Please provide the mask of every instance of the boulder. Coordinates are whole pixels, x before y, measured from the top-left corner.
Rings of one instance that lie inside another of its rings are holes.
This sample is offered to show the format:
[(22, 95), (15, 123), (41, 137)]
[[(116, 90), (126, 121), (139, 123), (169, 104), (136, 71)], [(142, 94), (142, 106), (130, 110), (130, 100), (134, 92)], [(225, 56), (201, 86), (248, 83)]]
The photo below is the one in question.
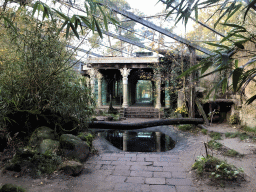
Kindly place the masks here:
[(64, 171), (65, 174), (75, 176), (79, 175), (82, 172), (83, 168), (83, 164), (79, 163), (81, 162), (73, 161), (66, 161), (61, 164), (59, 169)]
[(0, 192), (26, 192), (26, 190), (16, 185), (12, 184), (7, 183), (9, 184), (4, 184), (0, 190)]
[(82, 141), (79, 137), (69, 134), (62, 134), (60, 138), (60, 145), (61, 151), (63, 156), (70, 158), (77, 159), (82, 162), (85, 161), (89, 154), (89, 148), (88, 144), (84, 141)]
[(58, 151), (60, 144), (60, 142), (55, 140), (49, 139), (44, 139), (41, 143), (39, 147), (39, 153), (41, 154), (45, 154), (47, 152), (52, 153), (56, 153)]
[(55, 138), (54, 131), (48, 127), (44, 126), (37, 128), (33, 133), (30, 138), (29, 143), (29, 147), (33, 148), (37, 150), (38, 150), (38, 149), (40, 145), (43, 140), (48, 139), (55, 140)]

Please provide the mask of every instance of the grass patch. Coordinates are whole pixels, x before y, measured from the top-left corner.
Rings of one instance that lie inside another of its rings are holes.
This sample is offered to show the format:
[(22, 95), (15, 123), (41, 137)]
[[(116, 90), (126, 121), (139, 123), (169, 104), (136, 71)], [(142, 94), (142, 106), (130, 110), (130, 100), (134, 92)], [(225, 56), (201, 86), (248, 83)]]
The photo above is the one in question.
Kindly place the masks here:
[(223, 146), (221, 143), (217, 142), (214, 140), (210, 140), (207, 144), (209, 148), (213, 149), (218, 150)]
[(221, 140), (222, 138), (222, 134), (217, 132), (211, 132), (209, 135), (212, 139), (217, 140)]
[(225, 161), (223, 161), (215, 157), (209, 156), (207, 157), (199, 156), (195, 163), (193, 164), (192, 168), (195, 169), (198, 175), (202, 176), (205, 174), (207, 175), (214, 180), (235, 180), (240, 177), (244, 178), (243, 177), (243, 170), (244, 169), (240, 168), (239, 169), (234, 166), (229, 164)]
[(238, 137), (241, 139), (239, 140), (244, 140), (250, 138), (250, 137), (247, 133), (235, 132), (236, 133), (227, 132), (226, 134), (225, 132), (225, 137), (228, 138), (234, 138)]
[(256, 134), (256, 127), (253, 128), (247, 126), (243, 127), (243, 129), (244, 131)]
[(207, 129), (202, 129), (201, 132), (205, 135), (207, 135), (208, 131)]
[(196, 127), (194, 125), (190, 124), (185, 124), (183, 125), (178, 125), (178, 129), (184, 131), (190, 131), (194, 129)]
[(223, 155), (227, 156), (232, 157), (240, 156), (240, 153), (232, 149), (229, 150), (223, 154)]

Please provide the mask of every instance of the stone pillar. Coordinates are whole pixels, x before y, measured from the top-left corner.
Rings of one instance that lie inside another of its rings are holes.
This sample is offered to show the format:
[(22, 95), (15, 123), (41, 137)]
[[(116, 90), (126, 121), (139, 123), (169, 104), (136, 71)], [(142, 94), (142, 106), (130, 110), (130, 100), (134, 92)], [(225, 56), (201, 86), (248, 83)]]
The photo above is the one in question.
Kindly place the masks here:
[(102, 79), (103, 77), (101, 73), (99, 73), (97, 74), (98, 84), (98, 104), (97, 102), (98, 107), (102, 106)]
[(161, 152), (161, 132), (156, 132), (156, 150), (157, 152)]
[(124, 69), (120, 69), (121, 75), (122, 73), (123, 81), (123, 102), (122, 106), (123, 108), (127, 108), (128, 106), (128, 76), (130, 73), (131, 69), (123, 68)]
[(127, 151), (127, 147), (128, 135), (128, 131), (125, 131), (123, 134), (123, 151)]
[(155, 108), (160, 109), (161, 107), (161, 75), (158, 71), (156, 74), (156, 104)]
[(95, 92), (95, 83), (97, 72), (98, 71), (94, 69), (90, 69), (89, 72), (90, 78), (91, 92), (93, 95)]
[(169, 81), (168, 79), (165, 83), (165, 106), (166, 108), (170, 108), (170, 94), (169, 85)]

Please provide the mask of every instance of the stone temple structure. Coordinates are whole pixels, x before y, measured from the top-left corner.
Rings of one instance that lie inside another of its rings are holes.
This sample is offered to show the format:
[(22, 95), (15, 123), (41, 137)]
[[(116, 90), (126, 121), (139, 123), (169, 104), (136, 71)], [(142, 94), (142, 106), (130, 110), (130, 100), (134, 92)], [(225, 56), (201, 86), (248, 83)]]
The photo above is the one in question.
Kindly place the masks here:
[[(96, 57), (98, 58), (93, 57), (89, 58), (86, 65), (83, 66), (82, 71), (82, 75), (90, 77), (90, 84), (92, 88), (92, 91), (96, 98), (98, 108), (109, 106), (111, 98), (114, 106), (122, 108), (127, 108), (130, 106), (150, 106), (159, 109), (162, 107), (169, 107), (170, 104), (168, 100), (168, 92), (164, 90), (165, 83), (161, 81), (161, 74), (154, 71), (152, 66), (159, 63), (159, 57), (147, 56), (145, 57)], [(148, 78), (150, 75), (154, 80)]]

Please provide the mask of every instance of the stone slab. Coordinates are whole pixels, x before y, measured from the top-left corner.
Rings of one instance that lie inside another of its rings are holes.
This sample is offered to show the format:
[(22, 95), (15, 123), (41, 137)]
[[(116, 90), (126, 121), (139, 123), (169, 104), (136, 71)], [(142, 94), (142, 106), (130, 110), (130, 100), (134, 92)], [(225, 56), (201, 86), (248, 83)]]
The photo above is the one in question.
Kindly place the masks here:
[(153, 176), (153, 172), (145, 171), (131, 171), (131, 172), (130, 176), (134, 176), (137, 177), (135, 176), (140, 177), (148, 177), (149, 178)]
[(195, 188), (190, 186), (176, 186), (176, 191), (179, 192), (197, 192), (199, 191)]
[(117, 183), (124, 182), (125, 181), (127, 177), (125, 176), (117, 176), (111, 175), (107, 177), (106, 177), (105, 181), (110, 182)]
[(155, 185), (164, 185), (166, 183), (165, 178), (146, 178), (145, 181), (146, 184)]
[(172, 173), (170, 172), (154, 172), (153, 175), (153, 177), (160, 178), (172, 178)]
[(130, 174), (130, 170), (118, 169), (116, 170), (114, 170), (112, 174), (112, 175), (125, 176), (129, 176)]
[(172, 172), (172, 177), (174, 178), (185, 179), (187, 176), (186, 172), (177, 171), (173, 171), (175, 172)]
[(176, 192), (176, 190), (174, 186), (162, 185), (150, 185), (151, 191), (154, 192)]
[(158, 166), (160, 167), (148, 166), (146, 166), (147, 169), (145, 170), (150, 171), (163, 171), (163, 167)]
[(166, 183), (170, 185), (181, 186), (188, 186), (192, 185), (192, 180), (188, 179), (166, 179)]
[(131, 183), (139, 183), (144, 184), (145, 182), (145, 177), (127, 177), (127, 180), (124, 182)]
[(139, 184), (129, 183), (117, 183), (114, 188), (114, 190), (119, 191), (136, 192), (140, 192), (140, 190), (141, 186)]

